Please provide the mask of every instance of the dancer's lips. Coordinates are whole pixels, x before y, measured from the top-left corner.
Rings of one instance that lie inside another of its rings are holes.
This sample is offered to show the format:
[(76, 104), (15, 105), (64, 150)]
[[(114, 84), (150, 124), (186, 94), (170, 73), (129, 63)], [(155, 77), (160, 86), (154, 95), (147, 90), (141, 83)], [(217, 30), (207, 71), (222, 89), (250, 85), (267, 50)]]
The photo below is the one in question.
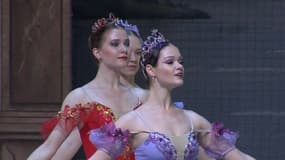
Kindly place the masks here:
[(179, 72), (175, 74), (175, 76), (183, 78), (184, 76), (183, 72)]
[(124, 60), (128, 60), (128, 56), (122, 56), (118, 57), (118, 59)]
[(137, 68), (137, 65), (135, 64), (128, 64), (127, 66), (131, 68)]

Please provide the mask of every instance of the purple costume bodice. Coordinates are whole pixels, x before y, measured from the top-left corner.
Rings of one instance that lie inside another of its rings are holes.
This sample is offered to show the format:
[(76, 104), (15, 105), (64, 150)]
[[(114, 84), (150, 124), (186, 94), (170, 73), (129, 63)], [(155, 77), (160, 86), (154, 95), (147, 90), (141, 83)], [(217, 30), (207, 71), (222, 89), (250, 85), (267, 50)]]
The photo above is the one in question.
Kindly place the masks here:
[(194, 131), (194, 127), (192, 123), (191, 119), (189, 119), (191, 126), (190, 125), (191, 130), (187, 133), (179, 136), (169, 136), (165, 134), (155, 131), (148, 125), (144, 119), (139, 113), (140, 112), (134, 111), (137, 115), (145, 124), (150, 131), (142, 131), (141, 134), (148, 134), (148, 135), (145, 141), (135, 149), (135, 159), (138, 160), (195, 160), (197, 157), (199, 149), (199, 144), (197, 139), (197, 135)]
[[(173, 136), (169, 137), (164, 134), (157, 132), (150, 132), (147, 134), (149, 134), (146, 140), (135, 150), (135, 154), (136, 160), (179, 160), (195, 160), (197, 157), (199, 149), (199, 145), (197, 141), (197, 137), (195, 133), (191, 132), (185, 135), (179, 136)], [(179, 142), (182, 147), (176, 147)], [(176, 145), (173, 141), (177, 141)]]
[[(96, 129), (90, 131), (90, 140), (97, 148), (101, 148), (105, 150), (111, 157), (115, 157), (122, 152), (121, 149), (127, 146), (127, 141), (132, 134), (145, 134), (145, 139), (140, 145), (136, 147), (135, 152), (135, 159), (138, 160), (196, 160), (197, 158), (200, 147), (197, 138), (199, 133), (202, 132), (208, 134), (208, 145), (203, 147), (206, 154), (210, 157), (217, 159), (221, 159), (228, 153), (235, 148), (235, 144), (237, 139), (238, 134), (237, 133), (225, 128), (223, 124), (218, 122), (213, 122), (211, 130), (194, 130), (194, 126), (190, 117), (188, 123), (190, 126), (188, 133), (177, 136), (170, 136), (156, 131), (151, 128), (142, 117), (137, 110), (134, 111), (140, 119), (144, 122), (148, 129), (137, 132), (133, 132), (131, 133), (127, 130), (121, 130), (121, 128), (116, 128), (114, 124), (109, 124), (103, 127)], [(115, 141), (118, 145), (114, 145)], [(102, 142), (100, 144), (97, 142)]]

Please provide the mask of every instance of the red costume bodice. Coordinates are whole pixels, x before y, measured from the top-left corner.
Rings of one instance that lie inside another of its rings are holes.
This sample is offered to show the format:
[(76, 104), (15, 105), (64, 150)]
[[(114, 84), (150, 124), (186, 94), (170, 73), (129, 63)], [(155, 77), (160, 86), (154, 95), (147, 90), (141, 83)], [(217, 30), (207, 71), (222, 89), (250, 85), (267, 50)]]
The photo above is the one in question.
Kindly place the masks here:
[[(91, 157), (96, 151), (95, 146), (90, 142), (89, 137), (89, 131), (100, 127), (103, 125), (107, 124), (112, 121), (116, 121), (116, 117), (110, 108), (101, 104), (97, 103), (88, 103), (84, 105), (79, 104), (72, 108), (68, 106), (65, 107), (64, 111), (59, 112), (56, 117), (49, 121), (44, 124), (42, 128), (42, 132), (45, 138), (58, 123), (68, 131), (72, 129), (77, 126), (80, 128), (80, 133), (83, 146), (86, 157), (87, 158)], [(126, 147), (126, 152), (117, 158), (115, 160), (134, 160), (134, 155), (131, 151), (130, 147)]]

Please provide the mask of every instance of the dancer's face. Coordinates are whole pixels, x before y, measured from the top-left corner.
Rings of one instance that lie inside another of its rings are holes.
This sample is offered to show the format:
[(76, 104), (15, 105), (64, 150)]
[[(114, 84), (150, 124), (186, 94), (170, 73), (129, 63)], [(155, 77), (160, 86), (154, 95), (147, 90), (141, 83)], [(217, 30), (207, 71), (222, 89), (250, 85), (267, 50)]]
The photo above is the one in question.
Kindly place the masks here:
[(128, 61), (128, 56), (129, 43), (129, 39), (125, 30), (121, 28), (114, 28), (106, 31), (103, 35), (102, 40), (102, 44), (100, 48), (101, 49), (94, 49), (93, 52), (98, 60), (102, 63), (106, 64), (106, 65), (111, 67), (118, 68), (126, 66)]
[(139, 67), (139, 62), (141, 55), (141, 43), (139, 39), (135, 36), (133, 35), (129, 35), (130, 45), (128, 52), (129, 52), (129, 60), (127, 64), (127, 66), (122, 68), (121, 73), (126, 76), (129, 76), (134, 77), (138, 71)]
[(183, 59), (178, 48), (172, 44), (170, 44), (162, 49), (159, 56), (156, 67), (154, 67), (155, 75), (159, 83), (167, 88), (172, 89), (177, 87), (183, 85), (184, 71), (183, 63)]

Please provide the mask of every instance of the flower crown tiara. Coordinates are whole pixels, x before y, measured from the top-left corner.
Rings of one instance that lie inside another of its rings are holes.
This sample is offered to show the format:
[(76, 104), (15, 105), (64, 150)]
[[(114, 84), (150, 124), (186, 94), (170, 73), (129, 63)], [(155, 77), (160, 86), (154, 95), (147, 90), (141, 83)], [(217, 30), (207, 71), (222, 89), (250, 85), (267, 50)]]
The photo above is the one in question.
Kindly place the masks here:
[(116, 23), (120, 26), (122, 26), (125, 30), (134, 32), (136, 34), (139, 36), (140, 36), (140, 34), (137, 26), (135, 25), (129, 24), (126, 19), (124, 22), (122, 19), (118, 19)]
[(118, 18), (116, 18), (112, 13), (109, 13), (109, 17), (105, 18), (98, 19), (92, 26), (92, 33), (95, 33), (102, 29), (104, 27), (110, 24), (114, 24), (116, 25), (117, 20), (118, 22)]
[(142, 57), (141, 61), (143, 66), (147, 65), (146, 64), (148, 59), (151, 58), (152, 53), (153, 55), (153, 50), (162, 48), (165, 44), (169, 43), (169, 39), (168, 41), (157, 29), (153, 29), (151, 32), (151, 35), (147, 37), (147, 38), (144, 42), (142, 48)]
[(97, 32), (104, 27), (110, 24), (114, 24), (116, 26), (120, 26), (124, 28), (124, 29), (128, 31), (132, 31), (136, 33), (139, 37), (140, 36), (139, 31), (136, 25), (132, 25), (127, 22), (128, 21), (124, 21), (121, 19), (117, 18), (111, 13), (109, 13), (109, 17), (105, 18), (98, 19), (92, 26), (92, 32), (95, 33)]

